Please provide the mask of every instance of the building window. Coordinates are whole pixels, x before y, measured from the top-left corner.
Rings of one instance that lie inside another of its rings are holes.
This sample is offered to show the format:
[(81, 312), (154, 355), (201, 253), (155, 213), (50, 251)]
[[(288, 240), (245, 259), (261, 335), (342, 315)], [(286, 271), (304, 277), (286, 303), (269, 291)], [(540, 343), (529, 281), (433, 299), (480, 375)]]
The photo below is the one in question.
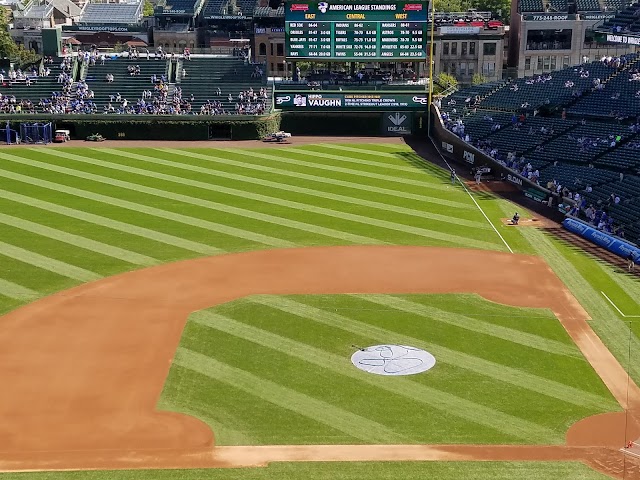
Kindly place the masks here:
[(552, 56), (551, 59), (550, 69), (552, 70), (556, 70), (557, 66), (556, 64), (557, 58), (556, 56)]
[(475, 55), (476, 51), (476, 43), (474, 42), (469, 42), (469, 54), (471, 55)]
[(466, 70), (467, 64), (465, 63), (461, 63), (460, 66), (460, 75), (462, 76), (466, 76), (467, 72)]
[(458, 43), (456, 42), (452, 42), (451, 45), (451, 54), (453, 55), (457, 55), (457, 47)]
[(496, 43), (492, 42), (490, 43), (484, 43), (483, 46), (483, 51), (484, 55), (496, 55)]
[(449, 55), (449, 42), (444, 42), (443, 45), (443, 55)]
[(570, 64), (570, 57), (567, 55), (566, 54), (563, 58), (563, 68), (568, 68)]
[(483, 66), (483, 74), (487, 76), (494, 76), (495, 74), (495, 62), (485, 62)]
[(280, 43), (278, 43), (277, 46), (277, 56), (284, 56), (284, 44)]
[(543, 66), (543, 61), (541, 56), (538, 56), (537, 59), (537, 70), (542, 70)]
[(546, 56), (545, 56), (543, 60), (543, 69), (544, 71), (548, 71), (550, 68), (550, 57)]
[(475, 71), (474, 65), (473, 63), (469, 63), (468, 66), (468, 72), (469, 76), (473, 76), (474, 74), (474, 69)]
[(260, 43), (259, 46), (259, 55), (264, 56), (266, 55), (266, 44), (264, 43)]
[(467, 55), (467, 42), (462, 42), (461, 45), (461, 53), (463, 56)]
[(530, 70), (531, 68), (531, 58), (529, 57), (525, 57), (525, 70)]
[(451, 63), (450, 66), (450, 74), (455, 76), (456, 74), (456, 63)]
[(270, 55), (273, 56), (274, 56), (274, 44), (272, 43), (270, 43)]

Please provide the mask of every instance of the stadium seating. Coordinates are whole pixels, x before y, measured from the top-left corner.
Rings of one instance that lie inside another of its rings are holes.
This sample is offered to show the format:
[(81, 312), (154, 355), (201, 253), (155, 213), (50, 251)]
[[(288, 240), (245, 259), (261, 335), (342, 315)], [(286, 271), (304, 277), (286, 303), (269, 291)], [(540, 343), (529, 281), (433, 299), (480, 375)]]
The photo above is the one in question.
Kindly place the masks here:
[[(134, 102), (141, 98), (143, 90), (153, 90), (151, 79), (152, 74), (160, 77), (167, 74), (167, 60), (130, 59), (119, 58), (117, 59), (107, 59), (104, 65), (97, 64), (89, 67), (87, 73), (85, 81), (94, 93), (94, 101), (100, 110), (110, 102), (110, 95), (119, 94), (130, 102)], [(126, 67), (136, 65), (140, 67), (140, 75), (131, 76)], [(106, 81), (106, 74), (112, 74), (115, 80), (110, 83)]]
[[(640, 125), (636, 117), (640, 115), (640, 99), (635, 98), (636, 91), (640, 89), (640, 81), (628, 81), (640, 66), (640, 60), (634, 55), (619, 60), (593, 62), (551, 73), (543, 80), (531, 82), (531, 78), (513, 82), (476, 85), (457, 91), (439, 102), (445, 124), (459, 135), (497, 160), (534, 179), (543, 187), (552, 182), (580, 195), (599, 210), (608, 212), (615, 225), (623, 228), (627, 239), (640, 244)], [(623, 113), (629, 118), (611, 117), (611, 110)], [(580, 98), (565, 91), (578, 88), (581, 93)], [(618, 204), (611, 201), (611, 193), (621, 198)], [(596, 88), (592, 81), (599, 77), (602, 87)], [(574, 82), (573, 88), (564, 88), (567, 81)], [(590, 71), (588, 78), (582, 78), (580, 72)], [(515, 154), (510, 161), (508, 153)]]
[[(225, 110), (233, 112), (238, 93), (249, 89), (260, 90), (260, 88), (267, 88), (265, 79), (254, 75), (256, 67), (244, 62), (241, 58), (233, 57), (220, 57), (218, 58), (193, 58), (189, 60), (179, 61), (178, 67), (177, 84), (182, 90), (183, 98), (190, 97), (191, 93), (195, 97), (192, 103), (194, 110), (199, 108), (208, 100), (221, 101)], [(182, 76), (182, 68), (186, 71), (187, 76)], [(230, 93), (234, 99), (231, 101), (227, 100)], [(219, 87), (222, 95), (216, 95)]]
[(61, 72), (60, 65), (63, 59), (59, 58), (55, 58), (53, 63), (45, 65), (52, 71), (48, 77), (31, 77), (31, 84), (28, 86), (25, 80), (13, 82), (7, 81), (7, 72), (4, 72), (5, 81), (0, 86), (0, 94), (3, 96), (16, 96), (16, 104), (26, 99), (36, 105), (43, 99), (47, 99), (51, 97), (53, 93), (61, 91), (61, 84), (58, 83), (58, 76)]
[[(632, 71), (636, 69), (640, 66), (640, 61), (637, 61), (629, 66), (629, 70), (621, 72), (609, 81), (602, 90), (595, 91), (588, 96), (580, 100), (570, 108), (570, 112), (582, 115), (605, 116), (635, 116), (640, 115), (640, 80), (632, 81)], [(607, 108), (602, 108), (605, 104)]]
[(567, 103), (578, 95), (582, 95), (593, 87), (596, 78), (605, 83), (616, 70), (599, 61), (587, 64), (581, 67), (572, 67), (551, 73), (522, 78), (515, 81), (507, 88), (502, 88), (487, 97), (482, 103), (483, 107), (501, 108), (511, 110), (525, 108), (532, 110), (547, 105), (552, 106)]

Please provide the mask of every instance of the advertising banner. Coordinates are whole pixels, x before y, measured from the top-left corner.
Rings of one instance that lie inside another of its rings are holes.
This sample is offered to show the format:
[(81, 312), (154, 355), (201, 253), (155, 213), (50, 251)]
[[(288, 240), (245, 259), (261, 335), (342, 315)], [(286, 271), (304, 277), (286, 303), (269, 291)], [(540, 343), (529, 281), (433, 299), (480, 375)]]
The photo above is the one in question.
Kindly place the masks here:
[(377, 111), (390, 109), (417, 110), (427, 110), (428, 98), (426, 94), (420, 94), (368, 93), (307, 93), (295, 91), (291, 92), (275, 92), (275, 108), (285, 110), (320, 110), (324, 111), (361, 110)]
[(389, 136), (397, 136), (410, 135), (412, 134), (413, 114), (410, 112), (395, 112), (388, 114), (384, 114), (382, 117), (382, 135)]
[(611, 252), (625, 258), (631, 253), (637, 262), (640, 258), (640, 248), (633, 245), (618, 238), (598, 230), (594, 227), (572, 217), (567, 217), (562, 224), (564, 228), (596, 244), (605, 248)]

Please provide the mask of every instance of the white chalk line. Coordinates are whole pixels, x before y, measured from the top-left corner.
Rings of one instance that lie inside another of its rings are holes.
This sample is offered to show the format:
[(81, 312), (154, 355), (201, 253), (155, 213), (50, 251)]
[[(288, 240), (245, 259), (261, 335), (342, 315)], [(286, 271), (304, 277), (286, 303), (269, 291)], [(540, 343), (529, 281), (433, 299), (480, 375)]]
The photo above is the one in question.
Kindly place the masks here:
[[(459, 181), (462, 186), (466, 192), (470, 197), (476, 206), (480, 211), (489, 224), (495, 232), (500, 238), (509, 251), (512, 255), (514, 252), (504, 238), (500, 233), (473, 196), (464, 183), (456, 174), (456, 180)], [(434, 148), (441, 158), (445, 163), (450, 170), (450, 172), (454, 170), (450, 165), (445, 158), (440, 152), (436, 146), (432, 138), (429, 135), (429, 138)]]
[(601, 292), (601, 293), (604, 297), (615, 309), (622, 317), (627, 318), (640, 318), (640, 315), (628, 315), (624, 314), (612, 300), (602, 291)]

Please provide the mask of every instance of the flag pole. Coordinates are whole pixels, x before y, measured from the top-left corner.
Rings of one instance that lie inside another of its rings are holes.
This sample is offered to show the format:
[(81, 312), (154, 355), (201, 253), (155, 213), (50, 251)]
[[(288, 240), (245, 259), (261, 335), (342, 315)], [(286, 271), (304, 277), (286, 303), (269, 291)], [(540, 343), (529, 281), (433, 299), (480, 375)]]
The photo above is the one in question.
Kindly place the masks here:
[(433, 60), (434, 48), (435, 13), (435, 0), (429, 0), (429, 8), (431, 15), (430, 37), (429, 52), (429, 75), (428, 98), (428, 103), (427, 132), (428, 136), (430, 135), (431, 119), (431, 113), (433, 90), (433, 76), (434, 64)]

